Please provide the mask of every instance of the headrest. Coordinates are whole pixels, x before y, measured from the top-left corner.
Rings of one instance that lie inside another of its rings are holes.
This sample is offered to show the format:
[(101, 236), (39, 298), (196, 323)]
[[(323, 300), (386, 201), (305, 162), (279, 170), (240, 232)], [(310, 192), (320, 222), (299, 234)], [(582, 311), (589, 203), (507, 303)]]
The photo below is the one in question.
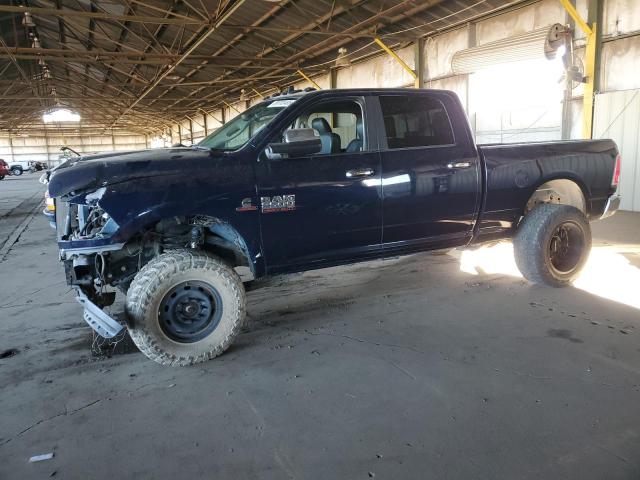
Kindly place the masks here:
[(331, 133), (331, 129), (327, 120), (321, 117), (313, 119), (312, 124), (312, 128), (316, 130), (321, 134)]
[(363, 125), (362, 121), (358, 120), (356, 124), (356, 137), (360, 139), (364, 138), (363, 137)]

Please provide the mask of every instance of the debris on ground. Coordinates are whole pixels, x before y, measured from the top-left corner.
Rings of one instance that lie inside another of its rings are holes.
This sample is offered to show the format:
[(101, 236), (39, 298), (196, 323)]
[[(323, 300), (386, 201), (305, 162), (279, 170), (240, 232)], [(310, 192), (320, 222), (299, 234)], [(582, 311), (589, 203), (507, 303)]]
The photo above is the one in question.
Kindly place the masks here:
[(37, 455), (30, 457), (29, 462), (29, 463), (33, 463), (52, 459), (54, 456), (54, 454), (55, 453), (51, 452), (49, 453)]
[(15, 348), (10, 348), (0, 352), (0, 359), (3, 359), (12, 357), (18, 354), (19, 350)]

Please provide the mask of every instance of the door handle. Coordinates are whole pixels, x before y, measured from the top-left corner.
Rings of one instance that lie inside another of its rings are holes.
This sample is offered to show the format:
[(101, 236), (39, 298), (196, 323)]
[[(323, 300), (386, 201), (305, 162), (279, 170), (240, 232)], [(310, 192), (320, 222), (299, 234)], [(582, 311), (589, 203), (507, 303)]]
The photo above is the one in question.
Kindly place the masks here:
[(370, 168), (362, 168), (358, 169), (349, 170), (345, 173), (347, 178), (361, 177), (370, 176), (374, 174), (374, 170)]
[(471, 164), (470, 162), (458, 162), (454, 163), (451, 163), (447, 164), (447, 168), (452, 169), (457, 169), (468, 168), (472, 165)]

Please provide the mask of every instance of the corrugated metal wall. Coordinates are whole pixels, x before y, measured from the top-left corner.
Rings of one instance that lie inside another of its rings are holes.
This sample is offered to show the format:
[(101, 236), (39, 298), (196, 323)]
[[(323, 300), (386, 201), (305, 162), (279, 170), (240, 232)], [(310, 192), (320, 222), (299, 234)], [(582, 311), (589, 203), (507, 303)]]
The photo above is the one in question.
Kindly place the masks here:
[(616, 142), (622, 155), (621, 179), (618, 191), (622, 194), (621, 209), (625, 210), (640, 211), (640, 89), (605, 93), (596, 96), (595, 105), (594, 128), (594, 138), (613, 138)]
[(61, 153), (60, 147), (67, 146), (80, 153), (93, 153), (107, 151), (122, 151), (143, 149), (147, 147), (147, 138), (143, 135), (113, 135), (67, 136), (54, 135), (53, 133), (49, 136), (0, 136), (0, 157), (9, 163), (16, 161), (42, 161), (54, 164)]

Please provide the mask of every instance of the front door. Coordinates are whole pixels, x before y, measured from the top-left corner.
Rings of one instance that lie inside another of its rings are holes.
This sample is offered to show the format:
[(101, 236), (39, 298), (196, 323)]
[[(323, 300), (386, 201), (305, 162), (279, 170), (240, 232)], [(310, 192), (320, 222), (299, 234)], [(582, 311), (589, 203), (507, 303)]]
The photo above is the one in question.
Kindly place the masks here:
[[(359, 256), (375, 255), (381, 249), (382, 221), (382, 203), (380, 182), (380, 159), (378, 151), (373, 147), (366, 117), (363, 97), (336, 101), (318, 103), (306, 109), (288, 123), (288, 128), (314, 128), (322, 140), (322, 151), (318, 154), (280, 160), (269, 160), (262, 156), (257, 168), (263, 246), (268, 274), (335, 263)], [(271, 140), (280, 141), (282, 132)]]
[(464, 125), (465, 119), (450, 117), (447, 112), (462, 112), (459, 102), (446, 94), (417, 92), (407, 94), (380, 96), (380, 109), (385, 132), (386, 145), (381, 145), (384, 231), (383, 242), (385, 249), (420, 249), (440, 243), (449, 246), (462, 245), (470, 239), (479, 206), (480, 196), (480, 165), (470, 138), (456, 138), (453, 132), (466, 132)]

